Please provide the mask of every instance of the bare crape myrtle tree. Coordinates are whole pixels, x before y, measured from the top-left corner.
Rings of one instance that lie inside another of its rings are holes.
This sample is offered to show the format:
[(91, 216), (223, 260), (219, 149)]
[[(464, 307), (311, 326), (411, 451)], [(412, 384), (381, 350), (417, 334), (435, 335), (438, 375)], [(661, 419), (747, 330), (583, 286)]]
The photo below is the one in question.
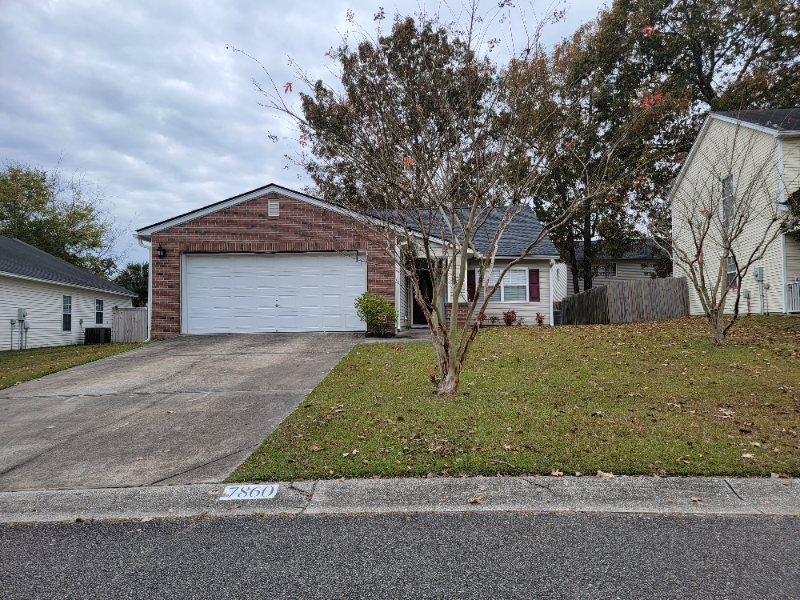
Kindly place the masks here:
[[(438, 369), (430, 375), (436, 392), (448, 396), (457, 395), (461, 370), (488, 302), (509, 269), (526, 257), (547, 234), (570, 218), (581, 200), (602, 197), (611, 183), (602, 176), (592, 177), (593, 188), (546, 223), (529, 241), (523, 253), (500, 268), (494, 266), (499, 243), (514, 218), (531, 208), (537, 192), (561, 157), (570, 152), (566, 123), (575, 123), (559, 99), (550, 76), (550, 59), (538, 40), (544, 23), (526, 35), (521, 48), (489, 38), (492, 25), (510, 21), (511, 2), (492, 3), (491, 10), (481, 13), (476, 1), (451, 24), (422, 14), (412, 19), (396, 15), (388, 32), (382, 32), (383, 10), (374, 16), (379, 26), (374, 37), (349, 15), (353, 45), (346, 35), (340, 47), (327, 53), (333, 86), (297, 68), (295, 82), (277, 83), (261, 62), (268, 84), (254, 83), (264, 97), (263, 104), (295, 127), (294, 151), (286, 155), (312, 178), (308, 192), (358, 216), (373, 239), (378, 239), (410, 282), (430, 328)], [(589, 162), (600, 174), (616, 148), (612, 145), (596, 152)], [(467, 260), (477, 265), (477, 284), (483, 294), (467, 294)], [(423, 297), (422, 275), (432, 281), (431, 297)], [(452, 302), (450, 320), (442, 308), (445, 302)], [(498, 57), (504, 47), (506, 59)]]
[[(671, 246), (663, 244), (662, 249), (669, 254), (675, 267), (675, 276), (685, 275), (696, 292), (710, 327), (713, 346), (724, 346), (726, 336), (738, 317), (744, 279), (763, 258), (780, 234), (785, 214), (779, 207), (779, 183), (775, 141), (742, 125), (716, 125), (712, 124), (705, 137), (707, 142), (701, 144), (681, 175), (666, 202), (672, 216)], [(664, 239), (658, 232), (652, 231), (654, 240)]]

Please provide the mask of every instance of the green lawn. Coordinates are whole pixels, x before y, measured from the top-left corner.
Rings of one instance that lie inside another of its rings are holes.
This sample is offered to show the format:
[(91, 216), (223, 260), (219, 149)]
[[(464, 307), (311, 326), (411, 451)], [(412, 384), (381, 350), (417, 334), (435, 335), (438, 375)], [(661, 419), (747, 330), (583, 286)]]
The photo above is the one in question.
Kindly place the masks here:
[(265, 442), (230, 476), (229, 481), (244, 481), (441, 474), (447, 475), (532, 474), (552, 471), (594, 473), (599, 470), (621, 474), (768, 476), (772, 472), (800, 476), (800, 357), (800, 318), (778, 317), (745, 317), (733, 328), (727, 348), (714, 349), (703, 319), (687, 319), (626, 325), (492, 328), (481, 331), (463, 373), (460, 397), (449, 399), (432, 395), (428, 374), (435, 365), (430, 343), (357, 345)]
[(122, 344), (113, 343), (111, 344), (83, 345), (76, 345), (33, 349), (18, 351), (6, 351), (0, 352), (0, 390), (62, 370), (126, 351), (145, 345), (141, 343)]

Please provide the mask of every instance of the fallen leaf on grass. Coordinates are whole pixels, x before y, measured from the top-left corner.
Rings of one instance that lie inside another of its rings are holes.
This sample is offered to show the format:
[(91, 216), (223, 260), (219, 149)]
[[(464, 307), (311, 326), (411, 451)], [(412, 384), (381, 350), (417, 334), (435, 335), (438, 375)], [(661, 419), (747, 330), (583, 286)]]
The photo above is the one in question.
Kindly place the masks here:
[(743, 453), (742, 456), (742, 458), (752, 458), (756, 457), (752, 454), (748, 453)]
[(558, 477), (563, 476), (563, 472), (560, 471), (556, 469), (553, 469), (551, 472), (551, 476), (555, 476)]
[(148, 517), (150, 516), (142, 518), (140, 522), (148, 522), (153, 520), (153, 517)]
[(313, 452), (321, 451), (322, 449), (322, 447), (316, 445), (312, 445), (309, 449)]
[(468, 499), (468, 503), (473, 504), (482, 504), (484, 503), (480, 497), (476, 497), (474, 498), (470, 498)]
[(704, 504), (700, 499), (695, 497), (691, 497), (691, 501), (701, 505), (705, 506), (705, 502)]
[(601, 478), (611, 478), (615, 477), (613, 473), (609, 472), (605, 472), (598, 470), (597, 472), (597, 476)]

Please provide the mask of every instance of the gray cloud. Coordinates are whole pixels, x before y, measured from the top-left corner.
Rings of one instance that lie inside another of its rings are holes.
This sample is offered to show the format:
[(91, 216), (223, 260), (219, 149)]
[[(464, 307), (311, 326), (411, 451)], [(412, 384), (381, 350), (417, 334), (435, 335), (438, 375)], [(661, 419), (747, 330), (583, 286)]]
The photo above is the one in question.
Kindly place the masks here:
[[(113, 2), (98, 0), (51, 0), (47, 2), (0, 0), (0, 158), (51, 168), (64, 153), (64, 170), (81, 169), (108, 193), (117, 222), (138, 228), (271, 182), (298, 188), (297, 173), (284, 170), (286, 145), (271, 143), (266, 132), (286, 133), (283, 123), (257, 104), (260, 98), (251, 83), (252, 76), (261, 79), (258, 64), (224, 49), (228, 42), (258, 58), (281, 83), (292, 78), (286, 54), (314, 73), (324, 77), (323, 53), (340, 42), (338, 31), (346, 30), (345, 11), (352, 7), (361, 21), (369, 24), (380, 3), (367, 1), (215, 2), (196, 0)], [(552, 42), (572, 32), (580, 22), (595, 17), (600, 4), (597, 0), (582, 0), (569, 11), (567, 20), (549, 29), (546, 40)], [(388, 12), (414, 13), (420, 5), (409, 1), (386, 7)], [(143, 261), (147, 256), (137, 247), (133, 247), (128, 258)]]

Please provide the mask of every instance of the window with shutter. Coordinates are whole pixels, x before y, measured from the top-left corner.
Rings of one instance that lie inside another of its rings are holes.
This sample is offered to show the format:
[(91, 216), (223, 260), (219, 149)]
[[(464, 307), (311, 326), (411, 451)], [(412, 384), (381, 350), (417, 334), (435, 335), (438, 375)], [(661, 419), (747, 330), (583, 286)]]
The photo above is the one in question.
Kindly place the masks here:
[[(526, 273), (528, 270), (524, 268), (511, 268), (505, 275), (500, 285), (489, 300), (489, 303), (504, 302), (526, 302), (527, 290)], [(485, 288), (492, 289), (498, 281), (502, 268), (494, 267), (488, 281), (488, 286), (484, 286), (481, 282), (477, 285), (478, 302), (482, 303)]]

